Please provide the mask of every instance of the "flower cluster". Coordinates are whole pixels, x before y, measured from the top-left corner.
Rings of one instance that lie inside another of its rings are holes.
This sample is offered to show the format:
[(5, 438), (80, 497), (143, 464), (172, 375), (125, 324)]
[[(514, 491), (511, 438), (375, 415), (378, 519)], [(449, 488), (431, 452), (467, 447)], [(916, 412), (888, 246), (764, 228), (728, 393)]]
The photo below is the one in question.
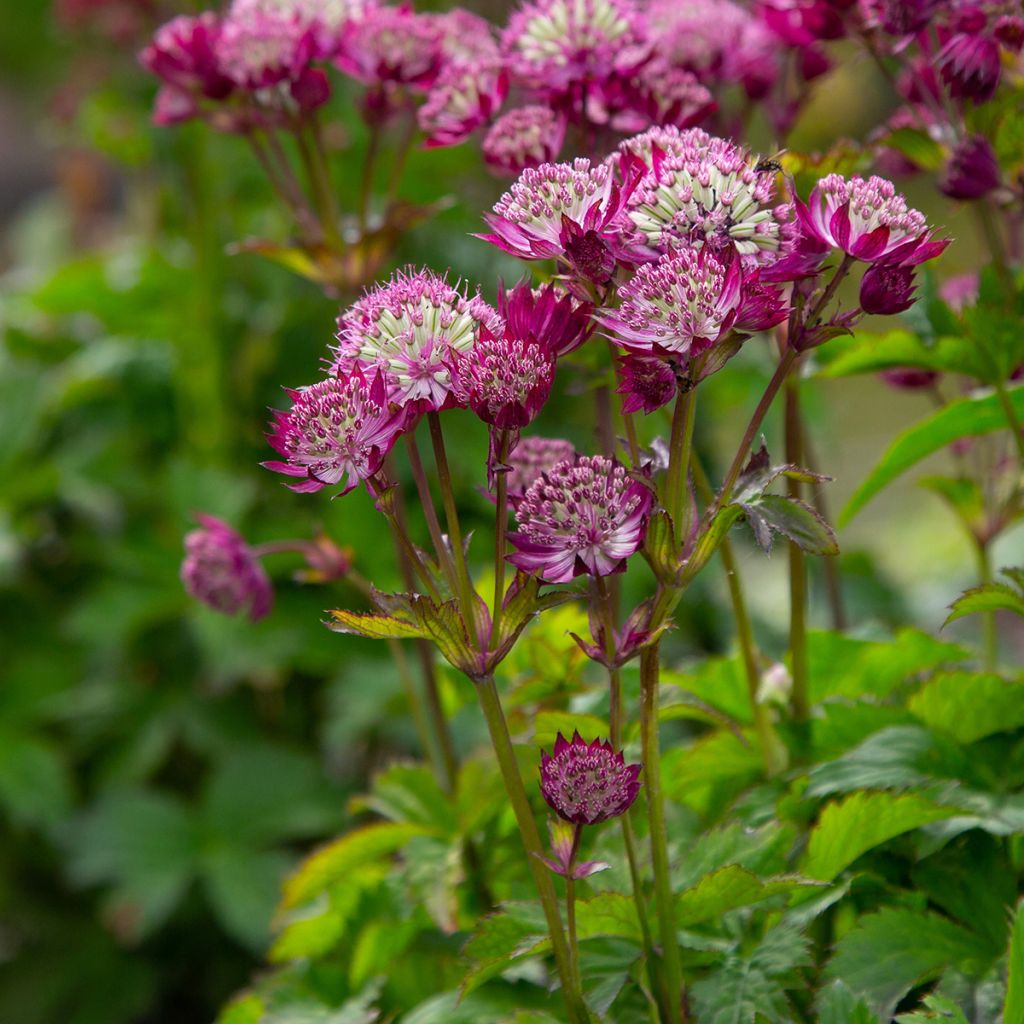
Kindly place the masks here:
[(622, 753), (614, 750), (610, 743), (596, 739), (588, 745), (576, 731), (570, 743), (559, 732), (551, 755), (543, 751), (540, 771), (541, 791), (549, 806), (563, 819), (575, 825), (595, 825), (625, 813), (635, 801), (640, 789), (640, 764), (626, 764)]

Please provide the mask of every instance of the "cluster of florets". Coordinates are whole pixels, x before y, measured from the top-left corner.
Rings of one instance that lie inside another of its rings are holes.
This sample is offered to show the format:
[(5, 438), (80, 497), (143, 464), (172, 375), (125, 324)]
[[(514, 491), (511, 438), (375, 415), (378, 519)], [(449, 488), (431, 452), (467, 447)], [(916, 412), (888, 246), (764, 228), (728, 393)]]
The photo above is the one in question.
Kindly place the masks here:
[(559, 817), (575, 825), (594, 825), (625, 813), (639, 794), (641, 765), (626, 764), (622, 753), (614, 750), (610, 743), (596, 739), (588, 745), (576, 731), (570, 743), (559, 732), (552, 753), (542, 752), (540, 772), (540, 789), (546, 801)]

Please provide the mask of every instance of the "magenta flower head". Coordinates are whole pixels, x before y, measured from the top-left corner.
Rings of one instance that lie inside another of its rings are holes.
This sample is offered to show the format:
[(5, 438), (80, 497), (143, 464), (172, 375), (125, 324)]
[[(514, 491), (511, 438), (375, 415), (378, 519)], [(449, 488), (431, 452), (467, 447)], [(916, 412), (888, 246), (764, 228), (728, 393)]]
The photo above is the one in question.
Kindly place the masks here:
[(227, 615), (235, 615), (244, 611), (253, 622), (267, 615), (273, 603), (273, 591), (269, 580), (256, 555), (241, 535), (221, 520), (201, 513), (196, 518), (201, 527), (187, 534), (184, 540), (185, 554), (180, 573), (183, 584), (190, 596), (213, 609)]
[(958, 32), (950, 37), (936, 57), (936, 66), (954, 98), (966, 98), (982, 104), (992, 98), (999, 84), (1001, 68), (998, 42), (994, 37), (982, 32)]
[(862, 7), (867, 7), (868, 23), (877, 22), (887, 34), (899, 38), (912, 35), (924, 29), (937, 11), (941, 4), (941, 0), (866, 0), (862, 0)]
[(221, 68), (217, 55), (217, 43), (221, 30), (220, 19), (210, 11), (194, 17), (180, 15), (159, 28), (151, 41), (139, 54), (140, 63), (174, 91), (190, 96), (199, 95), (208, 99), (221, 100), (231, 94), (234, 84)]
[(941, 192), (954, 199), (969, 200), (980, 198), (998, 187), (1001, 181), (1001, 171), (994, 150), (986, 138), (981, 135), (972, 135), (957, 144), (939, 179), (938, 186)]
[(909, 206), (890, 181), (874, 176), (866, 180), (859, 177), (846, 178), (831, 173), (816, 184), (806, 205), (797, 200), (795, 204), (797, 214), (806, 233), (858, 260), (871, 263), (883, 262), (916, 265), (938, 256), (948, 245), (948, 240), (932, 240), (924, 215)]
[[(774, 213), (774, 174), (761, 170), (759, 161), (742, 148), (726, 140), (712, 136), (696, 127), (671, 136), (671, 149), (662, 149), (653, 138), (632, 145), (651, 146), (650, 170), (630, 197), (628, 214), (635, 228), (635, 239), (653, 256), (679, 244), (698, 247), (708, 244), (717, 253), (732, 248), (749, 262), (764, 264), (775, 261), (785, 240), (784, 226)], [(631, 150), (631, 140), (627, 140), (626, 148)]]
[(558, 95), (573, 84), (600, 80), (605, 76), (623, 50), (641, 41), (640, 13), (632, 0), (529, 0), (512, 15), (500, 41), (516, 79), (533, 91), (545, 95)]
[(916, 301), (915, 288), (915, 266), (876, 264), (869, 267), (862, 278), (860, 289), (860, 306), (866, 313), (878, 315), (893, 315), (909, 309)]
[[(622, 98), (634, 114), (632, 120), (628, 113), (618, 118), (610, 115), (609, 123), (619, 131), (635, 131), (647, 125), (672, 126), (685, 129), (701, 122), (717, 108), (712, 94), (693, 73), (670, 65), (663, 61), (655, 60), (642, 65), (634, 77), (626, 81)], [(644, 123), (635, 126), (638, 114)]]
[(622, 412), (629, 413), (641, 411), (648, 414), (668, 404), (677, 393), (678, 385), (674, 364), (668, 360), (651, 356), (628, 354), (618, 360), (619, 385), (616, 393), (623, 395)]
[(498, 312), (505, 321), (509, 335), (519, 338), (534, 338), (560, 358), (579, 347), (593, 333), (592, 303), (578, 300), (552, 282), (538, 289), (533, 289), (528, 281), (522, 280), (510, 291), (506, 291), (503, 283), (499, 283), (498, 300)]
[(306, 388), (296, 390), (286, 389), (294, 404), (288, 412), (275, 410), (267, 441), (285, 460), (262, 463), (266, 468), (301, 480), (288, 486), (296, 492), (313, 493), (327, 486), (342, 485), (339, 494), (347, 493), (380, 470), (386, 456), (406, 425), (407, 413), (388, 404), (384, 374), (378, 370), (371, 380), (356, 368), (348, 376), (332, 376)]
[(300, 81), (314, 55), (315, 41), (312, 26), (297, 11), (274, 7), (256, 0), (234, 0), (224, 20), (217, 44), (217, 56), (222, 67), (239, 88), (254, 91), (266, 89), (279, 84)]
[(617, 184), (613, 166), (607, 163), (594, 166), (586, 159), (578, 158), (572, 163), (546, 164), (525, 170), (485, 218), (494, 233), (477, 236), (524, 260), (562, 259), (580, 278), (599, 284), (607, 283), (614, 272), (620, 245), (621, 212), (638, 179), (638, 166), (630, 156), (622, 156), (620, 164), (627, 181)]
[(508, 76), (497, 61), (483, 60), (450, 65), (442, 72), (417, 115), (420, 127), (427, 136), (425, 144), (429, 148), (455, 145), (463, 141), (479, 128), (490, 121), (504, 101), (508, 88)]
[(639, 794), (641, 765), (626, 764), (622, 753), (614, 750), (610, 743), (596, 739), (588, 745), (576, 731), (571, 742), (558, 733), (552, 754), (542, 752), (540, 772), (540, 789), (547, 803), (561, 818), (575, 825), (594, 825), (626, 813)]
[(439, 26), (430, 16), (415, 13), (408, 4), (395, 7), (384, 6), (371, 8), (363, 18), (348, 23), (342, 31), (334, 61), (340, 70), (370, 87), (401, 86), (424, 90), (434, 82), (442, 65), (441, 42)]
[(521, 498), (533, 483), (559, 463), (566, 460), (572, 460), (575, 454), (574, 446), (567, 440), (534, 436), (521, 439), (508, 458), (508, 493), (511, 498)]
[(513, 109), (496, 120), (485, 136), (482, 145), (483, 157), (489, 168), (498, 175), (514, 177), (526, 170), (554, 160), (561, 150), (565, 137), (566, 123), (564, 118), (548, 107), (531, 105)]
[(437, 410), (451, 403), (450, 355), (474, 348), (484, 325), (495, 335), (503, 334), (503, 325), (496, 311), (476, 295), (468, 300), (464, 292), (449, 284), (446, 279), (430, 270), (410, 268), (395, 273), (389, 281), (370, 289), (338, 319), (335, 371), (343, 373), (353, 367), (381, 367), (388, 376), (390, 402), (404, 407), (416, 402), (415, 412)]
[(578, 456), (557, 464), (533, 483), (515, 506), (519, 531), (508, 537), (518, 550), (507, 558), (513, 565), (550, 583), (565, 583), (581, 574), (604, 576), (624, 570), (627, 559), (638, 550), (643, 542), (648, 515), (653, 504), (653, 495), (649, 487), (628, 475), (624, 467), (614, 460), (600, 456)]

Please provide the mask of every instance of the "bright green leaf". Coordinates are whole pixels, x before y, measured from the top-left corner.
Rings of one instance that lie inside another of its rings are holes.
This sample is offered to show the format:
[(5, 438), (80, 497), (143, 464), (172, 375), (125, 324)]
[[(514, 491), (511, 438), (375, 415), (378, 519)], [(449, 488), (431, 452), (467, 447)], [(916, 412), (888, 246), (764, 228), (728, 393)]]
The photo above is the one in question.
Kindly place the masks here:
[(1016, 729), (1024, 724), (1024, 679), (1011, 681), (994, 674), (960, 671), (937, 675), (912, 697), (908, 704), (910, 711), (932, 728), (947, 733), (962, 743), (970, 743), (992, 734)]
[(1005, 611), (1024, 618), (1024, 595), (1004, 583), (991, 583), (967, 590), (952, 604), (950, 613), (945, 621), (945, 625), (971, 614)]
[(1024, 901), (1017, 905), (1008, 954), (1007, 991), (1003, 1014), (1004, 1024), (1021, 1024), (1024, 1020)]
[(752, 873), (733, 863), (703, 877), (697, 885), (679, 894), (676, 898), (676, 922), (679, 927), (686, 928), (708, 921), (719, 920), (725, 913), (738, 908), (759, 903), (773, 896), (790, 893), (815, 884), (804, 879), (783, 877), (762, 880)]

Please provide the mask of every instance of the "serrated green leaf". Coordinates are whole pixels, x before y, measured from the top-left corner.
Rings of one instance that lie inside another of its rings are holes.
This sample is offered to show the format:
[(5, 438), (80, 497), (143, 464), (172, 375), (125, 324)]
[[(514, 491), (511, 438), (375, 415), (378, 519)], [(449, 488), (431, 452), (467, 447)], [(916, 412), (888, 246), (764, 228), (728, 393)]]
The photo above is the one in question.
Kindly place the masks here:
[(933, 1024), (938, 1021), (944, 1024), (970, 1024), (960, 1007), (953, 1000), (938, 994), (932, 994), (924, 998), (924, 1009), (905, 1014), (898, 1015), (895, 1019), (896, 1024)]
[(803, 888), (816, 887), (816, 883), (796, 877), (771, 878), (763, 880), (740, 866), (731, 864), (703, 877), (697, 885), (678, 894), (676, 898), (676, 922), (679, 927), (686, 928), (708, 921), (720, 919), (725, 913), (738, 908), (757, 904), (773, 896), (791, 893)]
[(668, 797), (704, 813), (714, 804), (725, 802), (762, 774), (763, 762), (757, 748), (745, 738), (737, 737), (732, 731), (720, 730), (708, 735), (689, 747), (677, 747), (666, 752), (662, 760), (664, 791)]
[(484, 982), (505, 969), (519, 959), (546, 951), (550, 945), (544, 912), (538, 903), (506, 903), (497, 911), (487, 916), (480, 922), (463, 950), (463, 957), (474, 965), (464, 976), (461, 992), (464, 996), (470, 994)]
[(1024, 724), (1024, 679), (1008, 680), (994, 674), (961, 671), (937, 675), (911, 698), (908, 705), (910, 711), (932, 728), (947, 733), (962, 743), (970, 743), (992, 734), (1016, 729)]
[(901, 834), (929, 823), (954, 816), (957, 812), (952, 808), (942, 807), (914, 793), (896, 795), (884, 792), (857, 792), (843, 800), (829, 804), (822, 813), (810, 836), (803, 872), (807, 877), (830, 881), (864, 853)]
[(749, 515), (754, 514), (764, 520), (772, 530), (782, 534), (809, 554), (824, 555), (833, 555), (839, 552), (837, 539), (832, 529), (815, 509), (798, 499), (779, 495), (766, 494), (757, 499), (744, 503), (743, 508)]
[(1024, 595), (1003, 583), (991, 583), (967, 590), (951, 605), (951, 611), (943, 625), (947, 625), (954, 621), (969, 615), (988, 612), (1005, 611), (1024, 618)]
[(817, 1005), (818, 1012), (817, 1024), (879, 1024), (878, 1019), (863, 1000), (859, 999), (841, 980), (835, 980), (822, 989), (819, 995)]
[(371, 613), (358, 613), (340, 609), (336, 609), (329, 612), (335, 621), (327, 623), (329, 628), (337, 632), (352, 634), (372, 639), (383, 639), (422, 638), (429, 635), (426, 629), (418, 623), (411, 622), (391, 616)]
[(1018, 904), (1014, 918), (1008, 953), (1007, 978), (1007, 990), (1003, 1013), (1004, 1024), (1019, 1024), (1024, 1021), (1024, 901)]
[(835, 954), (827, 968), (827, 977), (842, 979), (853, 992), (863, 997), (874, 1012), (884, 1020), (889, 1020), (896, 1004), (910, 989), (935, 977), (948, 968), (954, 968), (975, 976), (986, 965), (988, 955), (985, 945), (971, 932), (936, 914), (890, 907), (861, 918), (854, 927), (839, 940)]

